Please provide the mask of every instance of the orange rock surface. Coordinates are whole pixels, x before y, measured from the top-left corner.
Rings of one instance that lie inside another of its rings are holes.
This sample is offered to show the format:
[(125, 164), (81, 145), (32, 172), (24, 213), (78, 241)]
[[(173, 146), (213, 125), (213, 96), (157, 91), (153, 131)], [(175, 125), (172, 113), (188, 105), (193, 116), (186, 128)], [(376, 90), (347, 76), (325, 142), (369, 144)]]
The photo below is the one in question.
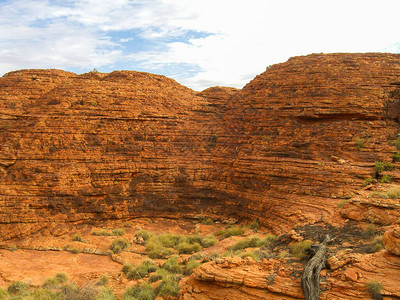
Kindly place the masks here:
[[(253, 300), (264, 299), (304, 299), (300, 284), (300, 279), (303, 268), (300, 263), (288, 264), (283, 260), (264, 260), (255, 263), (253, 259), (225, 258), (216, 261), (204, 264), (196, 269), (190, 277), (181, 283), (181, 294), (179, 299), (189, 300), (194, 299), (249, 299)], [(321, 299), (331, 300), (336, 299), (370, 299), (371, 295), (367, 291), (368, 282), (379, 281), (383, 286), (382, 295), (390, 299), (395, 299), (400, 296), (400, 291), (398, 287), (398, 277), (400, 273), (400, 257), (384, 251), (368, 255), (346, 253), (351, 257), (350, 261), (342, 255), (339, 259), (346, 260), (346, 264), (334, 270), (330, 269), (321, 271)]]
[(400, 255), (400, 226), (396, 226), (396, 227), (390, 229), (386, 231), (383, 237), (383, 243), (386, 249), (392, 253), (398, 255)]
[(256, 216), (276, 230), (289, 228), (298, 223), (316, 221), (335, 222), (338, 203), (344, 199), (351, 198), (360, 188), (365, 178), (375, 176), (374, 163), (378, 160), (392, 162), (391, 154), (397, 150), (392, 143), (397, 137), (400, 89), (400, 54), (315, 54), (310, 56), (290, 58), (288, 62), (272, 66), (249, 83), (229, 101), (221, 127), (226, 128), (226, 133), (219, 137), (214, 163), (224, 166), (213, 178), (218, 183), (218, 189), (228, 190), (233, 197), (230, 205), (240, 205), (240, 211), (250, 218)]
[[(0, 78), (0, 241), (47, 231), (56, 236), (78, 224), (95, 224), (109, 220), (129, 220), (135, 218), (152, 218), (199, 219), (204, 217), (235, 222), (240, 219), (257, 220), (279, 235), (303, 224), (326, 223), (342, 226), (349, 219), (364, 225), (389, 226), (383, 238), (386, 250), (371, 254), (354, 253), (343, 244), (328, 260), (331, 269), (324, 270), (322, 299), (357, 299), (370, 297), (365, 286), (370, 281), (377, 280), (383, 283), (382, 294), (387, 297), (400, 297), (396, 281), (399, 277), (399, 199), (376, 197), (373, 192), (388, 189), (385, 182), (365, 186), (366, 180), (387, 175), (394, 181), (390, 184), (396, 187), (400, 179), (399, 170), (391, 170), (377, 175), (374, 165), (377, 160), (397, 164), (391, 156), (398, 151), (393, 143), (398, 137), (400, 115), (400, 54), (317, 54), (291, 58), (287, 62), (270, 67), (240, 90), (217, 86), (198, 93), (163, 76), (131, 71), (117, 71), (107, 74), (95, 72), (80, 75), (59, 70), (23, 70), (9, 73)], [(304, 266), (300, 263), (273, 259), (257, 262), (233, 258), (206, 263), (181, 283), (181, 299), (302, 299), (299, 274)], [(305, 238), (293, 231), (292, 240)]]
[(365, 178), (375, 175), (373, 165), (376, 160), (389, 161), (396, 150), (391, 141), (397, 138), (398, 127), (400, 72), (400, 54), (315, 54), (292, 58), (288, 62), (272, 66), (240, 90), (216, 87), (197, 93), (163, 76), (127, 71), (118, 71), (107, 74), (92, 72), (81, 75), (55, 70), (26, 70), (8, 73), (0, 79), (0, 148), (0, 215), (1, 239), (28, 234), (52, 223), (128, 218), (143, 216), (191, 217), (203, 214), (216, 217), (221, 215), (237, 218), (258, 219), (279, 233), (296, 224), (319, 222), (342, 222), (336, 208), (341, 199), (351, 197), (361, 186)]

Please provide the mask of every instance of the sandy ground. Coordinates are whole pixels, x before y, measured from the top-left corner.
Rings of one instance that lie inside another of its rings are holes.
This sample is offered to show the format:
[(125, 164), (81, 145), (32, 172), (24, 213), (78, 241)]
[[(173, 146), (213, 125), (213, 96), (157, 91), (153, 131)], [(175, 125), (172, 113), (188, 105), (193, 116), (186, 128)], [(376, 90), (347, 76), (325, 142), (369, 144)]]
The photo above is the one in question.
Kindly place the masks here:
[(43, 284), (45, 279), (53, 276), (58, 273), (66, 273), (71, 280), (77, 283), (87, 282), (92, 280), (96, 281), (99, 276), (106, 274), (117, 276), (121, 270), (121, 265), (113, 261), (107, 256), (84, 254), (75, 254), (65, 251), (46, 251), (24, 250), (17, 250), (13, 252), (8, 250), (0, 250), (0, 286), (4, 287), (8, 285), (10, 281), (16, 281), (18, 280), (28, 282), (32, 285), (37, 286)]

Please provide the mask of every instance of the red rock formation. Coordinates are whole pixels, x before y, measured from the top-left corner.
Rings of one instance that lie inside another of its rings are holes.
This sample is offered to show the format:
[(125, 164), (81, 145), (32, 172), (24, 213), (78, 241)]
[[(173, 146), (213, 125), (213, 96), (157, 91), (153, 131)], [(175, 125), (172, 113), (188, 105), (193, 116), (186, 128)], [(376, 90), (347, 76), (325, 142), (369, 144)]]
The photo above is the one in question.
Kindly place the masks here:
[[(218, 261), (206, 263), (194, 270), (193, 274), (186, 280), (181, 283), (181, 290), (180, 299), (190, 300), (195, 299), (249, 299), (253, 300), (264, 299), (304, 299), (300, 284), (300, 276), (303, 266), (299, 263), (289, 263), (283, 260), (263, 260), (255, 263), (253, 259), (225, 258)], [(365, 255), (353, 253), (347, 251), (327, 261), (331, 269), (321, 271), (321, 299), (331, 300), (336, 299), (370, 299), (371, 297), (367, 289), (367, 283), (375, 281), (380, 282), (383, 287), (382, 294), (390, 299), (397, 299), (400, 295), (400, 291), (398, 287), (398, 277), (400, 270), (400, 257), (386, 251)], [(338, 260), (344, 263), (338, 264)]]
[(257, 263), (251, 258), (241, 259), (236, 257), (234, 258), (225, 258), (219, 259), (215, 262), (206, 263), (194, 270), (193, 274), (185, 281), (181, 283), (181, 299), (189, 300), (194, 299), (249, 299), (253, 300), (258, 299), (290, 299), (302, 299), (302, 293), (300, 288), (300, 278), (290, 275), (295, 270), (292, 266), (286, 268), (282, 266), (280, 261), (272, 260), (267, 260)]
[(288, 62), (274, 66), (255, 78), (241, 91), (219, 88), (204, 91), (197, 97), (195, 92), (163, 76), (124, 71), (105, 74), (94, 72), (81, 75), (55, 70), (29, 70), (9, 73), (0, 79), (0, 146), (0, 239), (26, 234), (50, 223), (86, 221), (101, 219), (146, 216), (189, 217), (202, 214), (240, 218), (259, 219), (279, 232), (299, 223), (319, 221), (333, 222), (340, 217), (337, 208), (338, 198), (348, 198), (360, 187), (365, 177), (374, 175), (374, 160), (390, 160), (395, 148), (391, 143), (398, 131), (400, 56), (392, 54), (330, 54), (291, 58)]
[(241, 90), (234, 88), (226, 87), (222, 87), (216, 86), (218, 87), (211, 87), (197, 94), (197, 95), (205, 98), (209, 100), (210, 100), (210, 105), (218, 107), (219, 111), (221, 112), (225, 112), (225, 109), (228, 104), (229, 100), (236, 94)]
[(232, 196), (229, 205), (240, 206), (239, 213), (250, 218), (258, 217), (273, 228), (289, 228), (298, 223), (320, 221), (332, 222), (336, 218), (338, 198), (350, 198), (361, 186), (365, 177), (375, 176), (373, 165), (376, 160), (392, 161), (391, 154), (397, 151), (392, 144), (399, 129), (398, 121), (400, 90), (400, 54), (316, 54), (303, 57), (291, 58), (288, 62), (273, 66), (249, 83), (229, 101), (221, 126), (226, 132), (219, 137), (214, 163), (225, 167), (211, 178), (217, 183), (215, 189), (229, 191)]
[(390, 229), (386, 231), (383, 237), (383, 243), (386, 249), (392, 253), (398, 255), (400, 255), (400, 226), (396, 226), (396, 227)]
[[(186, 192), (187, 173), (195, 174), (197, 183), (201, 188), (207, 169), (207, 155), (200, 157), (194, 156), (192, 148), (210, 137), (200, 126), (194, 126), (197, 119), (212, 118), (214, 108), (209, 108), (205, 98), (195, 96), (193, 91), (163, 76), (134, 72), (114, 72), (106, 75), (94, 72), (80, 76), (60, 71), (30, 70), (6, 74), (0, 81), (2, 107), (7, 107), (11, 96), (17, 104), (6, 109), (14, 110), (13, 114), (2, 113), (1, 125), (4, 129), (1, 133), (0, 223), (2, 227), (0, 239), (26, 234), (54, 222), (71, 222), (85, 220), (147, 216), (178, 216), (183, 214), (192, 215), (201, 211), (194, 193)], [(53, 72), (66, 76), (55, 76), (53, 81), (47, 77)], [(15, 87), (14, 96), (8, 91), (13, 81)], [(37, 82), (43, 82), (42, 88)]]

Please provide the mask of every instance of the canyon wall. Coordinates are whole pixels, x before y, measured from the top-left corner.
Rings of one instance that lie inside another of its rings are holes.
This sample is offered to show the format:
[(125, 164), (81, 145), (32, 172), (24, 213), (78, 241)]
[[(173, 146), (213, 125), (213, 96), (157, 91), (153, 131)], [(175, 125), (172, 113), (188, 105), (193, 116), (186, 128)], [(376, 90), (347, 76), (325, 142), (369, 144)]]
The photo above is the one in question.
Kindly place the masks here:
[(219, 136), (213, 164), (222, 166), (211, 180), (218, 183), (216, 189), (221, 188), (234, 196), (230, 205), (240, 205), (240, 212), (250, 218), (258, 217), (263, 223), (271, 225), (275, 230), (288, 228), (295, 224), (318, 221), (331, 222), (336, 219), (338, 203), (353, 196), (367, 179), (375, 176), (374, 162), (378, 160), (392, 162), (392, 154), (397, 151), (392, 142), (397, 138), (399, 127), (398, 119), (400, 94), (400, 54), (319, 54), (290, 58), (288, 62), (272, 66), (249, 83), (227, 103), (226, 111), (219, 127), (225, 131)]
[(107, 74), (95, 72), (79, 75), (58, 70), (24, 70), (9, 73), (0, 78), (0, 240), (27, 234), (52, 224), (66, 222), (90, 222), (102, 219), (143, 217), (197, 217), (202, 216), (258, 219), (278, 232), (296, 224), (334, 220), (337, 215), (337, 203), (359, 189), (367, 177), (374, 176), (375, 160), (389, 161), (396, 150), (391, 141), (397, 138), (400, 88), (400, 54), (322, 54), (292, 58), (288, 62), (272, 66), (240, 90), (217, 87), (197, 93), (164, 76), (128, 71), (117, 71)]

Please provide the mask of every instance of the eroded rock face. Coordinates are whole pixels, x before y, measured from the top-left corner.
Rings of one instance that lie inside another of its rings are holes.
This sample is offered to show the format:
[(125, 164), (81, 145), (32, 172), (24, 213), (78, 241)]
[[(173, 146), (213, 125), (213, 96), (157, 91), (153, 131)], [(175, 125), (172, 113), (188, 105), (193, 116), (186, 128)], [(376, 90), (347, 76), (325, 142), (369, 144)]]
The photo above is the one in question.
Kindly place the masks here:
[[(181, 283), (181, 290), (180, 299), (227, 299), (226, 295), (229, 295), (229, 299), (305, 299), (301, 290), (300, 278), (303, 267), (301, 263), (288, 263), (283, 260), (265, 259), (256, 263), (252, 259), (224, 258), (219, 261), (206, 263), (194, 270), (193, 274), (186, 280)], [(321, 271), (321, 299), (370, 299), (371, 297), (367, 289), (367, 283), (376, 281), (381, 283), (383, 287), (381, 294), (388, 297), (399, 298), (398, 280), (400, 257), (384, 251), (366, 255), (344, 251), (336, 257), (330, 257), (332, 269), (325, 269)], [(337, 261), (344, 261), (344, 264), (338, 265)]]
[(387, 250), (394, 254), (399, 255), (400, 255), (400, 226), (395, 226), (395, 227), (388, 230), (385, 233), (382, 240), (384, 245)]
[(227, 299), (226, 295), (229, 294), (229, 299), (283, 299), (300, 299), (304, 297), (300, 288), (300, 276), (290, 275), (296, 270), (292, 267), (286, 267), (281, 266), (279, 261), (275, 260), (267, 260), (257, 263), (251, 258), (240, 259), (236, 257), (234, 258), (221, 258), (214, 262), (207, 263), (195, 269), (192, 275), (186, 281), (181, 283), (181, 295), (180, 299)]
[[(123, 71), (104, 74), (93, 72), (79, 76), (71, 73), (42, 70), (30, 70), (11, 73), (0, 79), (1, 105), (14, 113), (2, 115), (0, 122), (3, 129), (0, 136), (2, 151), (0, 158), (1, 177), (0, 186), (0, 223), (2, 227), (0, 238), (7, 238), (32, 232), (51, 222), (63, 222), (143, 216), (177, 216), (198, 214), (205, 205), (200, 201), (208, 192), (203, 191), (209, 165), (209, 148), (202, 149), (210, 138), (209, 130), (204, 130), (205, 124), (209, 127), (215, 111), (204, 98), (195, 96), (195, 92), (166, 77), (144, 73)], [(200, 156), (193, 149), (202, 150), (206, 155)], [(8, 105), (12, 97), (15, 105)], [(50, 75), (54, 73), (54, 81)]]
[(249, 83), (229, 101), (221, 126), (227, 130), (219, 138), (214, 162), (224, 166), (219, 174), (214, 176), (213, 181), (223, 182), (223, 188), (235, 196), (232, 204), (241, 203), (241, 211), (250, 218), (256, 215), (264, 222), (274, 228), (289, 228), (297, 223), (319, 221), (331, 222), (335, 220), (339, 198), (350, 198), (360, 187), (365, 177), (374, 176), (374, 164), (375, 160), (392, 161), (391, 154), (397, 151), (392, 144), (399, 130), (398, 117), (400, 70), (400, 56), (388, 54), (327, 54), (292, 58), (288, 62), (272, 66)]
[(191, 217), (200, 214), (219, 217), (258, 219), (278, 232), (299, 224), (317, 221), (334, 222), (340, 217), (336, 207), (341, 198), (348, 198), (360, 187), (365, 177), (374, 175), (374, 160), (390, 161), (395, 148), (391, 143), (397, 136), (400, 93), (400, 56), (392, 54), (330, 54), (291, 58), (288, 62), (274, 66), (258, 76), (240, 91), (226, 88), (213, 88), (197, 93), (165, 77), (146, 73), (122, 71), (105, 74), (94, 72), (81, 75), (55, 70), (28, 70), (9, 73), (0, 79), (0, 145), (0, 219), (1, 239), (27, 234), (51, 223), (144, 216)]

